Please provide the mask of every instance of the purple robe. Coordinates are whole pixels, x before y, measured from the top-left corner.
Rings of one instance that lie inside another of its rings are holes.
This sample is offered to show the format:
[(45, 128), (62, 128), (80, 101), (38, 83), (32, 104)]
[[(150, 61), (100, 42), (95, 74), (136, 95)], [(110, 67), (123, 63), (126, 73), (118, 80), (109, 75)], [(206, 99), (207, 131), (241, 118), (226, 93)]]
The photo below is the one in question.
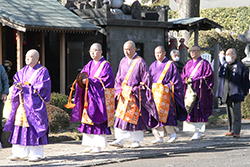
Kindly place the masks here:
[[(80, 132), (90, 134), (105, 134), (110, 135), (111, 133), (110, 129), (107, 125), (107, 113), (106, 109), (105, 100), (104, 90), (102, 85), (99, 79), (95, 78), (94, 77), (94, 76), (100, 65), (100, 64), (106, 59), (102, 58), (97, 62), (96, 66), (93, 60), (91, 61), (86, 65), (84, 67), (81, 72), (86, 72), (89, 76), (89, 82), (87, 95), (88, 99), (88, 105), (87, 112), (89, 117), (95, 125), (86, 124), (82, 123), (78, 129)], [(80, 122), (82, 118), (82, 113), (84, 106), (84, 104), (85, 88), (80, 88), (76, 83), (75, 101), (73, 102), (77, 105), (73, 108), (72, 113), (71, 122)], [(107, 62), (106, 62), (103, 67), (102, 71), (98, 77), (101, 79), (104, 84), (106, 88), (114, 88), (114, 76), (111, 65)]]
[[(143, 59), (141, 58), (137, 63), (134, 68), (128, 80), (127, 85), (132, 87), (132, 93), (135, 97), (138, 108), (139, 108), (139, 89), (140, 87), (142, 101), (141, 102), (141, 116), (139, 117), (137, 125), (129, 123), (121, 119), (116, 117), (115, 123), (114, 127), (119, 128), (123, 130), (133, 131), (140, 130), (145, 131), (146, 129), (146, 125), (151, 128), (155, 128), (159, 126), (158, 121), (159, 120), (157, 111), (151, 91), (144, 87), (145, 86), (140, 85), (140, 81), (141, 82), (145, 83), (151, 90), (152, 82), (152, 78), (149, 71), (148, 67)], [(132, 62), (138, 55), (135, 55), (132, 59), (129, 65), (128, 62), (128, 58), (124, 57), (120, 62), (118, 71), (116, 75), (115, 84), (115, 90), (116, 100), (118, 96), (122, 91), (122, 84)]]
[[(186, 110), (184, 106), (184, 100), (183, 87), (182, 80), (177, 68), (174, 64), (175, 63), (171, 63), (167, 72), (162, 82), (163, 85), (167, 85), (170, 89), (172, 85), (170, 82), (171, 80), (174, 85), (174, 98), (176, 110), (176, 114), (178, 115), (175, 115), (175, 111), (173, 105), (170, 105), (169, 113), (168, 118), (166, 123), (164, 123), (160, 122), (160, 125), (163, 126), (169, 125), (170, 126), (177, 126), (177, 118), (179, 121), (183, 121), (186, 120), (187, 116), (187, 114)], [(153, 83), (157, 83), (157, 82), (161, 75), (166, 65), (169, 60), (166, 57), (161, 63), (160, 65), (158, 62), (158, 60), (157, 60), (151, 64), (151, 66), (149, 68), (151, 75), (153, 79)]]
[[(197, 99), (193, 109), (189, 114), (187, 120), (189, 122), (208, 122), (208, 117), (212, 114), (213, 102), (213, 93), (211, 89), (213, 89), (214, 79), (214, 77), (212, 69), (209, 62), (204, 59), (200, 66), (197, 70), (192, 79), (192, 82), (194, 89), (197, 94)], [(192, 60), (188, 61), (186, 65), (185, 65), (181, 75), (184, 87), (184, 95), (186, 91), (185, 76), (188, 79), (194, 69), (198, 63), (198, 62), (202, 60), (201, 56), (195, 62)], [(203, 77), (205, 77), (207, 82), (207, 84), (204, 80)]]
[[(14, 85), (14, 87), (11, 99), (12, 107), (9, 117), (5, 125), (4, 131), (12, 132), (10, 136), (9, 142), (13, 144), (17, 144), (25, 146), (35, 146), (48, 144), (48, 138), (49, 126), (48, 117), (46, 109), (46, 105), (41, 99), (37, 93), (34, 93), (34, 87), (46, 103), (50, 101), (51, 87), (51, 82), (48, 70), (43, 66), (36, 75), (30, 85), (25, 85), (25, 81), (28, 82), (30, 77), (31, 77), (35, 70), (41, 67), (41, 65), (37, 63), (32, 69), (27, 65), (15, 74), (14, 78), (14, 84), (21, 82), (23, 90), (19, 90)], [(19, 99), (19, 94), (21, 91), (23, 94), (24, 106), (26, 113), (28, 123), (30, 127), (25, 127), (14, 125), (16, 112), (20, 102)]]

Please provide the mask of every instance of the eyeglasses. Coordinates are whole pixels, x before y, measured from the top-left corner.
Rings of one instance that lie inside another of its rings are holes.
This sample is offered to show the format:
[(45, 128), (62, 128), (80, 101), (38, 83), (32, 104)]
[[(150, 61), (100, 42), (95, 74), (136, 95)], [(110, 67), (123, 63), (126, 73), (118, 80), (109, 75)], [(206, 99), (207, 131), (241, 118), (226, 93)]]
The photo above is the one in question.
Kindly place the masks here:
[(199, 51), (201, 50), (190, 50), (190, 52), (194, 52)]
[(101, 50), (89, 50), (89, 53), (94, 53), (95, 51), (95, 53)]

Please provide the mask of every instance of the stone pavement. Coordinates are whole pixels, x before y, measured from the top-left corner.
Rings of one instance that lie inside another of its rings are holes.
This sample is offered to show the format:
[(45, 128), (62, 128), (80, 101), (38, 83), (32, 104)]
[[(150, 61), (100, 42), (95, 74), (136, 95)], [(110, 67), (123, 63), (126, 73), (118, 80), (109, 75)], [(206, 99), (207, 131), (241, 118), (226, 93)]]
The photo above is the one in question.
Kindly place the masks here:
[[(150, 142), (154, 140), (152, 133), (148, 131), (144, 133), (144, 141), (140, 143), (142, 147), (135, 149), (131, 149), (127, 147), (132, 143), (128, 141), (125, 142), (125, 148), (118, 148), (110, 146), (102, 149), (102, 153), (97, 154), (83, 153), (84, 146), (81, 145), (81, 141), (65, 141), (60, 143), (45, 145), (45, 156), (43, 160), (39, 162), (17, 161), (10, 161), (5, 158), (11, 155), (11, 148), (5, 148), (0, 150), (0, 166), (65, 166), (92, 166), (125, 161), (134, 160), (141, 158), (147, 158), (159, 156), (166, 156), (172, 154), (176, 154), (203, 151), (209, 149), (215, 149), (221, 147), (233, 146), (240, 147), (240, 145), (250, 145), (250, 121), (243, 120), (242, 125), (241, 138), (227, 137), (223, 135), (227, 132), (227, 126), (215, 127), (211, 128), (207, 128), (204, 134), (206, 135), (203, 139), (196, 141), (189, 141), (189, 140), (193, 134), (186, 132), (182, 132), (182, 126), (177, 134), (178, 139), (173, 143), (163, 143), (154, 145)], [(108, 142), (114, 141), (114, 135), (108, 136)], [(168, 141), (169, 136), (165, 137), (165, 141)]]

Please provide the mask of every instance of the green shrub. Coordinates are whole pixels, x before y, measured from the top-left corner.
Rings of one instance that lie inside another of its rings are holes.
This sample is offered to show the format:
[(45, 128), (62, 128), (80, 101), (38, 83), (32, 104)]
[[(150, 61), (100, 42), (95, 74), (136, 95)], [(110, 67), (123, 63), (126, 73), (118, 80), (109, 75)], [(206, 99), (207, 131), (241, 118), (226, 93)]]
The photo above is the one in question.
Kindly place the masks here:
[(58, 107), (57, 107), (54, 105), (50, 105), (49, 120), (50, 131), (53, 133), (60, 131), (60, 130), (68, 128), (70, 124), (70, 117), (68, 113), (62, 109)]
[(68, 101), (68, 97), (69, 96), (58, 93), (53, 92), (52, 94), (51, 92), (51, 96), (50, 103), (52, 105), (54, 105), (62, 109), (67, 112), (69, 116), (71, 116), (72, 110), (73, 109), (69, 109), (65, 108), (65, 103), (66, 105)]
[[(216, 44), (214, 43), (219, 43), (220, 47), (222, 47), (225, 51), (230, 48), (235, 48), (237, 52), (237, 60), (240, 62), (246, 56), (244, 52), (244, 51), (246, 44), (238, 40), (238, 35), (234, 34), (231, 34), (227, 32), (221, 32), (219, 33), (214, 30), (209, 30), (211, 31), (201, 31), (199, 32), (199, 36), (198, 45), (201, 47), (212, 47)], [(193, 33), (189, 41), (188, 47), (191, 48), (194, 44), (194, 35)], [(214, 57), (214, 51), (205, 51), (212, 55), (212, 60)]]
[[(213, 47), (216, 42), (218, 42), (221, 47), (225, 50), (229, 48), (235, 48), (237, 52), (238, 58), (237, 56), (238, 61), (241, 61), (246, 56), (244, 52), (244, 51), (246, 44), (238, 40), (238, 35), (240, 34), (244, 34), (245, 31), (249, 29), (250, 21), (250, 16), (249, 18), (250, 10), (250, 6), (243, 6), (239, 7), (221, 7), (205, 9), (201, 9), (200, 12), (200, 17), (204, 17), (209, 19), (223, 26), (223, 32), (219, 33), (218, 34), (215, 30), (207, 31), (199, 31), (199, 45), (202, 47)], [(169, 19), (170, 18), (178, 18), (178, 13), (179, 12), (170, 10), (168, 14)], [(189, 49), (194, 43), (194, 39), (193, 34), (188, 43)], [(213, 53), (212, 51), (208, 52), (211, 54), (213, 59)]]
[(250, 24), (250, 19), (249, 15), (250, 11), (250, 7), (245, 6), (241, 6), (239, 7), (219, 7), (215, 8), (205, 9), (200, 10), (200, 17), (205, 17), (223, 26), (224, 27), (223, 30), (226, 30), (230, 32), (233, 32), (237, 34), (241, 34), (245, 32), (248, 28)]
[[(249, 15), (250, 11), (250, 6), (241, 6), (239, 7), (221, 7), (205, 9), (201, 9), (200, 12), (200, 17), (204, 17), (209, 19), (223, 26), (223, 31), (226, 31), (237, 34), (243, 34), (248, 28), (250, 24), (250, 19)], [(170, 10), (168, 14), (168, 17), (171, 18), (178, 18), (178, 11), (174, 11)]]
[(250, 94), (248, 94), (245, 99), (241, 104), (241, 106), (242, 118), (249, 119), (250, 119)]

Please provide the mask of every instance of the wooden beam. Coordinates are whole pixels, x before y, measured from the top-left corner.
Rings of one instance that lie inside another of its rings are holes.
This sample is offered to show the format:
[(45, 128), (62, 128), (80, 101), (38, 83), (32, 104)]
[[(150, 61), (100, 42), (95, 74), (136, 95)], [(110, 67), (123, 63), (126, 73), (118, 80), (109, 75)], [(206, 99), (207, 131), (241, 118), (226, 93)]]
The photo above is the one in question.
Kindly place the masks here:
[(0, 64), (3, 64), (3, 57), (2, 44), (2, 23), (0, 23)]
[[(220, 47), (219, 44), (220, 43), (216, 43), (214, 46), (214, 83), (213, 90), (214, 94), (216, 94), (218, 85), (218, 81), (219, 77), (217, 76), (219, 75), (218, 72), (219, 65), (218, 67), (219, 58), (218, 56)], [(218, 99), (215, 95), (213, 98), (213, 106), (216, 110), (218, 107)]]
[(197, 45), (198, 47), (198, 42), (199, 34), (199, 30), (197, 29), (196, 28), (195, 32), (194, 45)]
[(2, 18), (0, 18), (0, 21), (4, 24), (10, 27), (19, 31), (26, 32), (26, 28), (15, 24), (16, 23), (13, 23)]
[(23, 32), (17, 30), (16, 38), (17, 40), (17, 71), (19, 71), (23, 66)]
[(66, 62), (66, 58), (65, 43), (65, 33), (61, 33), (60, 36), (60, 93), (65, 94), (66, 88), (66, 70), (65, 66)]
[(44, 34), (46, 33), (42, 32), (41, 33), (41, 51), (40, 55), (41, 55), (40, 59), (41, 61), (41, 65), (45, 66), (45, 35)]

